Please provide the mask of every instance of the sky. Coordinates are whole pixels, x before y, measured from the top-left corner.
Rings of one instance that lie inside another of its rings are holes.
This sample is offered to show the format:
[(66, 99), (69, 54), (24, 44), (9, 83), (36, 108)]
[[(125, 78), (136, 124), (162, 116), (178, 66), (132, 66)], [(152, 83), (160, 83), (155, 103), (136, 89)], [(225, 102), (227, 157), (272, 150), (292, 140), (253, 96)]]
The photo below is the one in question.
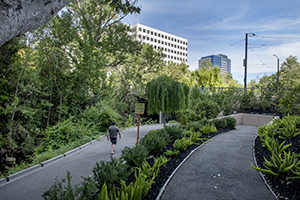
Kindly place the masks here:
[[(141, 7), (141, 13), (127, 16), (123, 22), (132, 25), (138, 23), (163, 31), (188, 39), (188, 60), (189, 70), (194, 71), (198, 66), (198, 60), (202, 57), (214, 54), (226, 54), (231, 61), (231, 72), (234, 79), (244, 85), (244, 73), (243, 60), (245, 57), (245, 41), (246, 33), (249, 33), (248, 42), (248, 53), (247, 82), (253, 79), (257, 80), (265, 75), (270, 75), (277, 72), (277, 59), (274, 55), (278, 57), (280, 65), (291, 55), (300, 58), (300, 0), (231, 0), (227, 1), (221, 0), (203, 0), (199, 1), (195, 0), (139, 0), (137, 4)], [(251, 36), (253, 32), (256, 36)]]

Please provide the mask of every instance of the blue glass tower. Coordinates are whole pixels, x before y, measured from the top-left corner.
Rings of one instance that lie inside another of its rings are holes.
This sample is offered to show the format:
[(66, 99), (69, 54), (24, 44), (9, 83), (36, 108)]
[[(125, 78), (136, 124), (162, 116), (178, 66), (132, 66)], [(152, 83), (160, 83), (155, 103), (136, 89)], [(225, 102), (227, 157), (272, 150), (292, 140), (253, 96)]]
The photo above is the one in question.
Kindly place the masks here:
[(217, 54), (219, 55), (213, 55), (202, 57), (201, 58), (199, 61), (198, 65), (198, 69), (200, 69), (204, 61), (209, 61), (211, 62), (213, 66), (218, 66), (221, 70), (221, 74), (227, 73), (227, 72), (231, 74), (231, 61), (228, 57), (228, 56), (221, 54)]

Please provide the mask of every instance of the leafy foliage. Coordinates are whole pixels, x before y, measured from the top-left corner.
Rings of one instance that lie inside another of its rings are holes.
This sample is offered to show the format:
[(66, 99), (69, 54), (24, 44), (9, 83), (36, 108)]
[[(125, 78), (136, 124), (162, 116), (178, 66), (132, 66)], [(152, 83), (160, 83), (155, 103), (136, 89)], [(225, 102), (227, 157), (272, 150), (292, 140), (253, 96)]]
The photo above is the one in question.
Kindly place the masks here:
[(131, 172), (126, 169), (128, 169), (128, 165), (122, 163), (122, 160), (111, 157), (111, 161), (104, 161), (96, 162), (96, 164), (94, 168), (93, 169), (93, 178), (96, 183), (97, 181), (97, 187), (101, 189), (106, 182), (107, 187), (110, 191), (114, 189), (114, 186), (119, 187), (121, 186), (120, 181), (124, 180), (128, 177)]
[(155, 154), (162, 150), (169, 142), (169, 135), (165, 129), (161, 129), (157, 130), (153, 130), (146, 134), (145, 137), (140, 140), (140, 144), (142, 144), (147, 149), (150, 154)]
[(149, 153), (146, 147), (142, 145), (138, 144), (137, 145), (131, 148), (126, 146), (122, 151), (122, 155), (121, 158), (125, 160), (127, 164), (131, 167), (137, 167), (142, 165), (142, 164), (145, 160), (148, 157)]
[(204, 125), (201, 129), (201, 131), (202, 133), (207, 135), (216, 131), (217, 130), (215, 126), (212, 124), (208, 124)]
[(175, 111), (181, 111), (188, 107), (189, 88), (188, 86), (179, 82), (175, 81), (170, 78), (166, 76), (161, 76), (160, 78), (154, 79), (150, 82), (147, 84), (148, 92), (147, 90), (148, 104), (148, 113), (150, 114), (162, 112), (165, 113), (172, 113)]
[(183, 133), (183, 129), (179, 126), (181, 125), (165, 125), (164, 128), (168, 134), (170, 138), (170, 141), (175, 141), (177, 139), (181, 138)]

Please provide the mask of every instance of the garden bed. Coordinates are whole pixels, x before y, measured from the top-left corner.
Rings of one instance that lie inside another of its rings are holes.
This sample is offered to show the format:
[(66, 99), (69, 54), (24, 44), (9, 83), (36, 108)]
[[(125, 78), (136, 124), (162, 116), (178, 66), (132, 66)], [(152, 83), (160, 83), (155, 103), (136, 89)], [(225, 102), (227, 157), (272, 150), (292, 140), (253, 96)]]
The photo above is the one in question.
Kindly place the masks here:
[[(295, 200), (300, 198), (300, 180), (298, 179), (288, 179), (287, 177), (295, 176), (295, 175), (288, 173), (287, 174), (279, 176), (264, 175), (265, 178), (267, 182), (270, 186), (273, 191), (278, 198), (279, 199), (288, 199), (290, 200), (295, 199)], [(271, 155), (270, 151), (265, 147), (262, 147), (262, 143), (259, 137), (257, 137), (254, 142), (255, 142), (255, 155), (258, 167), (263, 168), (264, 158), (265, 156), (268, 160), (269, 159)], [(288, 140), (286, 140), (285, 145), (288, 144), (292, 143), (292, 146), (287, 149), (287, 153), (289, 151), (297, 153), (295, 154), (300, 154), (300, 135), (297, 136)], [(278, 138), (277, 138), (280, 144), (285, 140)]]

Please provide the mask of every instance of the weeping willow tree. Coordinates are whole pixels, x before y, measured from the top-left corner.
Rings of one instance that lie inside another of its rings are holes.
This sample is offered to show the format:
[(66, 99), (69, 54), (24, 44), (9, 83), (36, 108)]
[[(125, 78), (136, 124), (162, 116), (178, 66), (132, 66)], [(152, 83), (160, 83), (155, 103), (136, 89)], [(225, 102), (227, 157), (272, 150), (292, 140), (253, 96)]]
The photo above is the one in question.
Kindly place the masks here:
[(165, 113), (173, 113), (176, 111), (181, 111), (185, 110), (188, 106), (189, 92), (189, 88), (186, 84), (175, 81), (167, 76), (161, 76), (160, 78), (154, 79), (147, 84), (147, 99), (148, 101), (147, 110), (149, 114), (159, 114), (159, 112), (163, 112), (163, 120), (165, 125)]

